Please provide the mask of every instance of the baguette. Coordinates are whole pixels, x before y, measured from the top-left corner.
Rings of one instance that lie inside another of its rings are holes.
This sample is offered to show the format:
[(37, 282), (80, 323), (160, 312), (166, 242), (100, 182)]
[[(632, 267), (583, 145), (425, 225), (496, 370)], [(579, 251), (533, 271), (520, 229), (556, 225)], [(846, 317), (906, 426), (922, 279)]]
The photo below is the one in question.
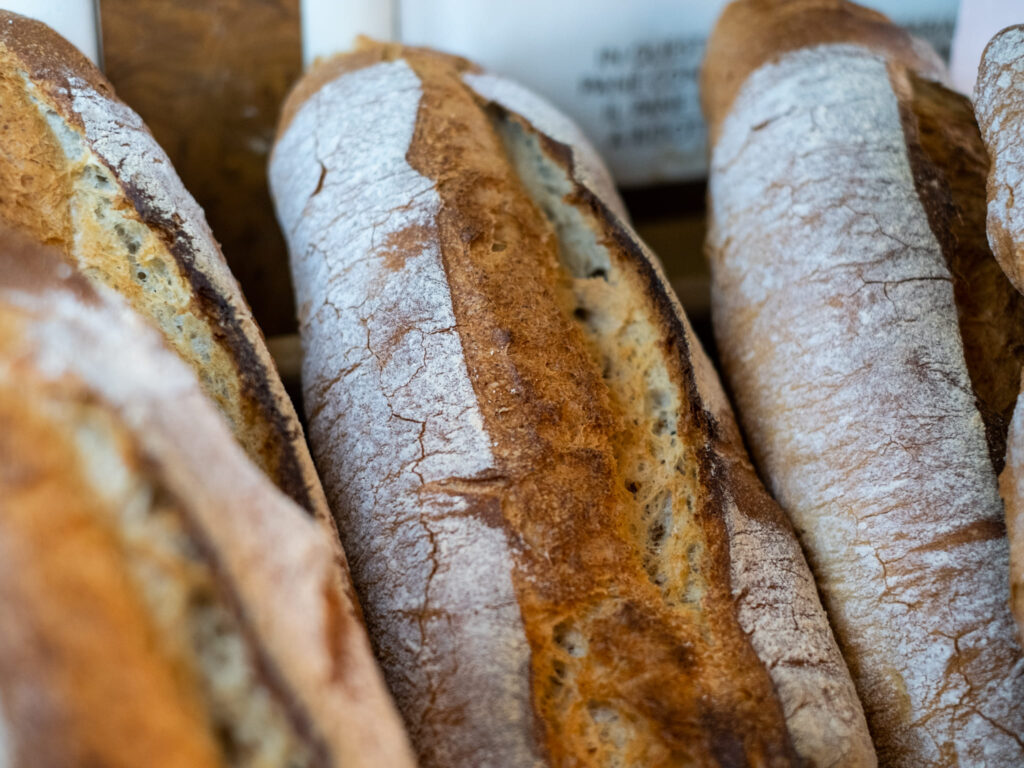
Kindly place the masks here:
[(424, 766), (591, 765), (875, 765), (859, 703), (791, 528), (754, 475), (713, 370), (654, 259), (626, 223), (607, 174), (574, 128), (537, 97), (458, 58), (424, 50), (364, 42), (360, 50), (317, 65), (287, 100), (270, 167), (271, 189), (290, 248), (304, 350), (303, 383), (312, 446), (340, 527), (376, 650)]
[(1014, 765), (1024, 762), (1024, 661), (1006, 605), (1007, 543), (996, 482), (1020, 374), (1024, 318), (1021, 301), (987, 249), (983, 231), (985, 156), (968, 101), (937, 84), (935, 58), (878, 13), (836, 0), (746, 0), (728, 5), (711, 36), (702, 76), (702, 96), (712, 135), (708, 253), (712, 270), (712, 318), (724, 370), (754, 457), (770, 489), (794, 522), (864, 705), (881, 764), (897, 766)]
[(316, 525), (247, 460), (188, 368), (167, 349), (159, 335), (109, 291), (97, 289), (63, 263), (61, 253), (0, 229), (0, 628), (0, 764), (14, 768), (72, 766), (235, 766), (253, 768), (413, 766), (408, 743), (375, 663), (355, 607), (338, 585), (335, 555)]
[[(1021, 131), (1024, 126), (1024, 26), (1012, 26), (997, 34), (986, 47), (980, 63), (975, 94), (975, 110), (991, 163), (987, 184), (987, 227), (988, 239), (995, 257), (1018, 290), (1024, 290), (1024, 215), (1017, 199), (1024, 189), (1021, 179), (1021, 169), (1024, 164), (1024, 142)], [(1010, 595), (1011, 607), (1017, 622), (1019, 636), (1024, 637), (1024, 411), (1018, 399), (1008, 438), (1005, 467), (999, 479), (1001, 492), (1005, 505), (1010, 554)]]
[(287, 495), (329, 526), (329, 511), (299, 423), (258, 328), (198, 205), (183, 187), (168, 158), (137, 115), (115, 96), (112, 86), (84, 56), (44, 24), (0, 10), (0, 221), (60, 250), (89, 279), (114, 289), (161, 330), (170, 346), (194, 368), (205, 390), (232, 426), (235, 435), (251, 457)]

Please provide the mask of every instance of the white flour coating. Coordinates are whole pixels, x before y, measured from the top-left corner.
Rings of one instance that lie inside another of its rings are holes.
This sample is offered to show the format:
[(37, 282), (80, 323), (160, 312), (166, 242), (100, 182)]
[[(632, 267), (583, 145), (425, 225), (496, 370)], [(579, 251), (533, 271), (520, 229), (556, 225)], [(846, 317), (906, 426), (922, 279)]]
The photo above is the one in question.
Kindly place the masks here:
[(568, 117), (540, 96), (515, 82), (492, 74), (468, 72), (462, 76), (465, 83), (482, 97), (526, 118), (536, 129), (572, 149), (573, 154), (574, 176), (585, 186), (592, 190), (601, 201), (618, 217), (624, 222), (630, 222), (629, 216), (616, 188), (611, 176), (599, 154), (577, 125)]
[[(6, 290), (1, 294), (4, 302), (32, 313), (34, 320), (29, 330), (33, 339), (33, 363), (44, 377), (56, 380), (68, 373), (81, 380), (118, 408), (130, 413), (148, 408), (152, 402), (173, 402), (192, 393), (198, 387), (194, 374), (178, 357), (169, 354), (160, 335), (140, 316), (128, 309), (117, 295), (103, 285), (94, 285), (92, 289), (104, 299), (102, 308), (91, 306), (68, 291), (51, 291), (43, 297), (32, 293)], [(139, 362), (156, 354), (160, 362), (156, 367)], [(82, 344), (88, 345), (91, 354), (81, 354)]]
[(998, 524), (1002, 509), (965, 366), (948, 270), (915, 191), (899, 118), (884, 61), (855, 46), (831, 45), (794, 52), (752, 74), (737, 98), (712, 155), (710, 252), (712, 260), (714, 318), (723, 358), (749, 438), (770, 485), (801, 534), (838, 635), (859, 671), (857, 681), (874, 732), (892, 734), (878, 743), (880, 763), (904, 765), (1015, 765), (1024, 760), (1024, 671), (1007, 604), (1006, 539), (970, 536)]
[(434, 765), (499, 766), (536, 764), (529, 685), (529, 652), (511, 579), (512, 559), (501, 523), (482, 520), (470, 506), (472, 491), (444, 492), (444, 481), (484, 482), (496, 467), (463, 356), (435, 227), (441, 201), (432, 181), (418, 174), (406, 161), (421, 97), (421, 83), (405, 62), (395, 60), (341, 76), (307, 99), (278, 143), (271, 161), (270, 178), (280, 220), (289, 241), (305, 350), (303, 378), (311, 439), (333, 508), (342, 515), (343, 541), (387, 678), (422, 754)]
[(979, 124), (991, 161), (988, 184), (988, 233), (990, 245), (1004, 270), (1019, 290), (1024, 290), (1024, 27), (1011, 27), (993, 38), (986, 49), (980, 67), (975, 92), (975, 108)]
[(766, 664), (781, 701), (788, 730), (801, 757), (818, 767), (868, 768), (877, 765), (862, 707), (817, 595), (815, 584), (798, 544), (788, 531), (741, 512), (731, 497), (724, 502), (724, 517), (729, 535), (730, 577), (739, 622), (760, 659)]

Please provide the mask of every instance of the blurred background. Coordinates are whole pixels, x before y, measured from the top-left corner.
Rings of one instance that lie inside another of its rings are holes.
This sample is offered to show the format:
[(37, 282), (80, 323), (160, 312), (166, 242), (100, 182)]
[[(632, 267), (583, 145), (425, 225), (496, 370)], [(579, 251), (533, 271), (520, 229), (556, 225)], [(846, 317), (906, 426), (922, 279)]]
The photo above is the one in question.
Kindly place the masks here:
[[(610, 165), (640, 234), (657, 252), (698, 331), (707, 340), (708, 282), (703, 254), (706, 145), (697, 84), (705, 39), (726, 0), (595, 0), (585, 2), (534, 0), (500, 3), (483, 0), (0, 0), (0, 6), (43, 18), (100, 63), (122, 99), (139, 112), (172, 159), (187, 188), (199, 201), (262, 327), (285, 369), (293, 367), (295, 318), (286, 253), (266, 187), (266, 166), (282, 101), (306, 62), (350, 47), (357, 34), (435, 47), (467, 56), (491, 70), (521, 80), (578, 121)], [(956, 85), (969, 93), (983, 43), (1000, 27), (1024, 19), (1024, 3), (1013, 0), (863, 0), (930, 42), (947, 62), (952, 54)]]

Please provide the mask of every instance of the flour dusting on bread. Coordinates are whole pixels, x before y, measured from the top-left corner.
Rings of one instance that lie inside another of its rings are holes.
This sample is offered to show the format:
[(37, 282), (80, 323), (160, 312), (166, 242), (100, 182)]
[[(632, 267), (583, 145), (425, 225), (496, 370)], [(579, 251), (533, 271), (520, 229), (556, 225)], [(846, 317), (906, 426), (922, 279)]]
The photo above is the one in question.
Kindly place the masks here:
[(710, 254), (713, 262), (713, 302), (719, 345), (755, 455), (803, 539), (841, 643), (857, 662), (859, 688), (883, 759), (937, 761), (955, 753), (961, 764), (1019, 763), (1024, 749), (1015, 734), (1024, 730), (1024, 670), (1006, 605), (1007, 545), (1001, 529), (1002, 508), (964, 360), (949, 272), (914, 186), (897, 104), (884, 59), (856, 45), (827, 45), (790, 52), (749, 76), (724, 123), (712, 157)]
[[(327, 83), (301, 106), (273, 152), (271, 176), (283, 228), (289, 234), (305, 347), (304, 386), (312, 440), (333, 507), (339, 513), (357, 587), (373, 595), (364, 610), (386, 668), (405, 671), (388, 678), (414, 736), (443, 744), (434, 731), (456, 712), (468, 743), (446, 745), (464, 761), (471, 743), (480, 762), (532, 765), (529, 653), (510, 576), (512, 563), (504, 531), (475, 517), (464, 496), (445, 491), (446, 482), (486, 481), (496, 468), (462, 351), (435, 230), (440, 201), (432, 181), (415, 172), (406, 161), (422, 93), (418, 78), (404, 61), (375, 64)], [(443, 701), (447, 716), (434, 708), (433, 701)]]
[[(302, 436), (302, 430), (259, 331), (197, 203), (185, 189), (167, 157), (138, 115), (114, 96), (113, 89), (98, 70), (62, 38), (41, 23), (0, 10), (0, 108), (7, 150), (0, 158), (0, 173), (10, 194), (0, 197), (0, 220), (62, 250), (66, 259), (95, 284), (103, 284), (123, 295), (131, 307), (154, 323), (181, 357), (191, 365), (204, 389), (230, 423), (240, 444), (277, 485), (322, 522), (329, 537), (334, 538), (326, 502)], [(339, 562), (345, 558), (336, 546)]]

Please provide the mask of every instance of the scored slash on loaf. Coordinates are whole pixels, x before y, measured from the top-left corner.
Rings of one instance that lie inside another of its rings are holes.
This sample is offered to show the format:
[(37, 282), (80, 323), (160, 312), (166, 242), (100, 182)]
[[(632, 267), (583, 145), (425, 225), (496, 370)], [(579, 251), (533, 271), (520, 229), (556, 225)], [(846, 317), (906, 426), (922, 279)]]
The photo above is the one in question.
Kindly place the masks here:
[(303, 382), (311, 441), (344, 541), (376, 650), (424, 766), (576, 765), (875, 765), (860, 705), (790, 526), (754, 476), (717, 379), (654, 259), (629, 228), (599, 162), (550, 106), (459, 59), (428, 51), (366, 42), (358, 51), (314, 66), (287, 102), (270, 166), (272, 192), (291, 251), (304, 347)]

